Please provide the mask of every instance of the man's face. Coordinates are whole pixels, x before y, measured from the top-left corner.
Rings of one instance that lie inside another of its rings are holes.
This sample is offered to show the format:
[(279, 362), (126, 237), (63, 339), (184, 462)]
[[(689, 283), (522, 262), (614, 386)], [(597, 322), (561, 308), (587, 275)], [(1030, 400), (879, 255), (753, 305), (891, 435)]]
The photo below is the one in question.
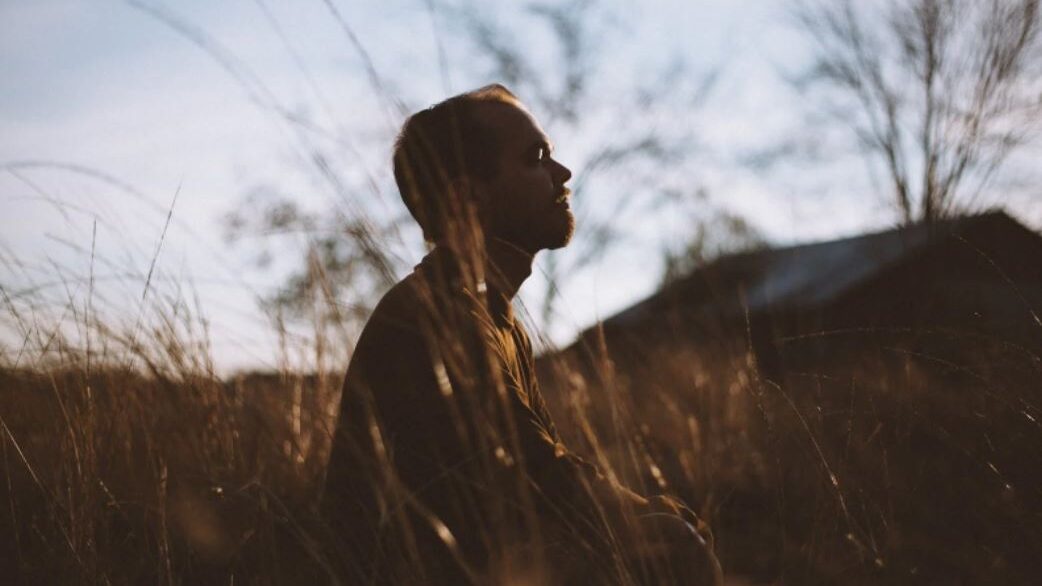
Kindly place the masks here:
[(497, 172), (492, 179), (478, 182), (490, 207), (486, 211), (486, 235), (507, 241), (533, 254), (539, 250), (561, 248), (570, 241), (574, 228), (574, 217), (568, 203), (570, 192), (564, 185), (571, 177), (571, 171), (552, 158), (552, 144), (532, 115), (519, 105), (496, 102), (487, 104), (479, 111), (483, 121), (496, 134), (500, 147)]

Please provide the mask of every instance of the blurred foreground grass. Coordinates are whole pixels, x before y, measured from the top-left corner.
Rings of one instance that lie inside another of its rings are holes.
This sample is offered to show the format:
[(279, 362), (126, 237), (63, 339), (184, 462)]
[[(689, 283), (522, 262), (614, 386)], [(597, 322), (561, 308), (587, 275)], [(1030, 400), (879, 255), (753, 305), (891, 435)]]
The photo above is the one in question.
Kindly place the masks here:
[[(829, 351), (776, 382), (763, 381), (741, 332), (721, 336), (716, 353), (677, 344), (656, 349), (632, 365), (604, 339), (586, 344), (584, 363), (568, 353), (541, 359), (544, 385), (558, 424), (571, 446), (644, 493), (673, 492), (695, 506), (713, 525), (725, 570), (760, 583), (813, 584), (1031, 584), (1042, 574), (1042, 363), (1035, 349), (1001, 339), (955, 331), (822, 333), (816, 340)], [(289, 369), (219, 378), (203, 344), (190, 343), (162, 328), (142, 328), (134, 344), (93, 322), (93, 351), (55, 333), (47, 343), (6, 352), (0, 378), (3, 472), (0, 494), (0, 565), (16, 584), (67, 583), (295, 583), (307, 577), (324, 579), (322, 559), (337, 555), (306, 529), (320, 492), (342, 374)]]

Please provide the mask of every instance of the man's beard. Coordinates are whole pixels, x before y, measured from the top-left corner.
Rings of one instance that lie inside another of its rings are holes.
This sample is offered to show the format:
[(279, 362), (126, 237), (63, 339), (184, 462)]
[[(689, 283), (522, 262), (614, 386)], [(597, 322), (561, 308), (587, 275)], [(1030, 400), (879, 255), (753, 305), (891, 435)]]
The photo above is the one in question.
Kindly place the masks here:
[(567, 213), (567, 219), (559, 229), (548, 235), (547, 242), (543, 244), (546, 249), (559, 249), (568, 245), (573, 237), (575, 228), (575, 219), (570, 210)]
[(563, 248), (569, 244), (573, 236), (575, 228), (575, 219), (570, 209), (555, 208), (538, 222), (528, 226), (518, 226), (509, 235), (502, 238), (511, 242), (533, 254), (541, 250), (551, 250)]
[(527, 218), (507, 215), (498, 217), (485, 231), (486, 237), (498, 239), (509, 243), (533, 255), (542, 250), (563, 248), (571, 242), (575, 228), (575, 218), (570, 208), (559, 204), (553, 204), (542, 211)]

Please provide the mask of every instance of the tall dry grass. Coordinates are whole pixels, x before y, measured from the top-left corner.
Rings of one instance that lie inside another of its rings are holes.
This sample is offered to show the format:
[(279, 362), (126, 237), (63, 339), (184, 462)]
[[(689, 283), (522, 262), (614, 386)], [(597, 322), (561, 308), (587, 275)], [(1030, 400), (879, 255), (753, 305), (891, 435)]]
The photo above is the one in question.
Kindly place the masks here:
[(340, 375), (283, 371), (221, 378), (215, 372), (206, 341), (200, 338), (204, 324), (177, 302), (163, 308), (163, 300), (152, 305), (159, 319), (139, 321), (118, 331), (93, 315), (80, 316), (79, 326), (69, 333), (69, 322), (46, 325), (45, 316), (7, 296), (7, 325), (27, 324), (21, 348), (6, 348), (0, 374), (0, 415), (4, 461), (2, 565), (17, 583), (176, 583), (217, 580), (236, 575), (264, 575), (275, 561), (259, 551), (257, 543), (271, 539), (275, 521), (314, 497), (324, 461), (331, 406), (338, 396)]
[[(676, 343), (645, 348), (639, 356), (615, 339), (594, 336), (585, 344), (583, 362), (568, 353), (544, 370), (546, 391), (558, 424), (572, 448), (641, 493), (675, 493), (696, 506), (713, 527), (726, 569), (765, 583), (986, 583), (1031, 584), (1039, 574), (1042, 545), (1042, 412), (1042, 367), (1035, 345), (967, 331), (881, 331), (825, 332), (784, 342), (791, 345), (820, 343), (814, 357), (774, 382), (763, 380), (743, 331), (720, 337), (710, 348)], [(70, 299), (65, 315), (78, 326), (46, 328), (43, 316), (5, 292), (7, 325), (30, 324), (19, 348), (7, 347), (0, 377), (0, 417), (3, 457), (1, 562), (15, 583), (290, 583), (302, 579), (333, 580), (327, 569), (338, 554), (312, 528), (342, 375), (304, 367), (221, 378), (215, 372), (203, 321), (179, 300), (157, 296), (152, 315), (121, 330), (82, 310), (83, 299)]]
[(625, 481), (646, 490), (668, 489), (697, 504), (713, 525), (719, 553), (728, 571), (773, 584), (940, 584), (1032, 584), (1040, 574), (1042, 490), (1042, 428), (1039, 424), (1042, 372), (1038, 336), (1023, 340), (967, 329), (883, 328), (821, 332), (780, 341), (795, 358), (779, 379), (764, 380), (741, 331), (696, 345), (678, 339), (656, 344), (652, 336), (637, 340), (615, 337), (616, 347), (591, 360), (584, 350), (564, 355), (553, 407), (570, 421), (564, 427), (572, 444), (604, 454)]

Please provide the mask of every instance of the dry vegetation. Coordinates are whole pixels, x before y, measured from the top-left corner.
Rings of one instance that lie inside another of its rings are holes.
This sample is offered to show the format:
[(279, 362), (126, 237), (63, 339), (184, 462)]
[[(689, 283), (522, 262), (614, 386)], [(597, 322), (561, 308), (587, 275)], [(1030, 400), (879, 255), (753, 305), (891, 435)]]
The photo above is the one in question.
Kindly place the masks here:
[[(1040, 570), (1042, 495), (1042, 427), (1038, 426), (1041, 364), (1037, 340), (1032, 348), (971, 332), (894, 330), (832, 332), (786, 342), (791, 346), (818, 344), (823, 354), (786, 373), (781, 384), (760, 379), (752, 353), (743, 351), (741, 336), (721, 340), (718, 357), (702, 348), (673, 347), (648, 353), (644, 368), (621, 367), (632, 375), (603, 380), (609, 360), (591, 375), (570, 377), (570, 391), (556, 396), (555, 411), (573, 416), (567, 430), (573, 444), (624, 446), (607, 454), (628, 483), (673, 491), (698, 504), (713, 523), (718, 549), (727, 570), (768, 583), (804, 584), (867, 583), (934, 584), (1033, 583)], [(615, 361), (625, 363), (625, 351), (615, 353)]]
[[(188, 354), (201, 348), (185, 338), (192, 318), (171, 310), (159, 326), (139, 328), (136, 335), (118, 335), (92, 319), (86, 322), (95, 351), (74, 347), (61, 330), (30, 329), (21, 348), (7, 349), (0, 379), (0, 410), (4, 465), (1, 562), (7, 576), (20, 577), (15, 583), (227, 583), (231, 577), (268, 576), (280, 582), (276, 526), (315, 499), (325, 457), (331, 405), (338, 399), (340, 377), (286, 372), (237, 376), (225, 381), (214, 375), (208, 356)], [(18, 324), (35, 316), (21, 315), (12, 301), (8, 317)]]
[[(854, 331), (786, 341), (790, 345), (819, 343), (825, 351), (777, 384), (762, 380), (742, 332), (720, 337), (714, 353), (678, 345), (657, 348), (636, 362), (597, 339), (588, 344), (585, 364), (564, 360), (546, 371), (551, 407), (572, 447), (647, 493), (672, 492), (697, 505), (714, 526), (726, 569), (766, 583), (1031, 583), (1038, 574), (1042, 547), (1042, 447), (1039, 330), (1031, 327), (1027, 345), (967, 331)], [(7, 324), (25, 326), (23, 345), (5, 350), (0, 382), (3, 464), (0, 560), (15, 583), (284, 583), (323, 578), (326, 556), (336, 556), (309, 527), (321, 482), (341, 376), (294, 370), (220, 378), (213, 372), (200, 320), (172, 304), (130, 336), (70, 308), (80, 334), (40, 327), (41, 318), (6, 294)]]

